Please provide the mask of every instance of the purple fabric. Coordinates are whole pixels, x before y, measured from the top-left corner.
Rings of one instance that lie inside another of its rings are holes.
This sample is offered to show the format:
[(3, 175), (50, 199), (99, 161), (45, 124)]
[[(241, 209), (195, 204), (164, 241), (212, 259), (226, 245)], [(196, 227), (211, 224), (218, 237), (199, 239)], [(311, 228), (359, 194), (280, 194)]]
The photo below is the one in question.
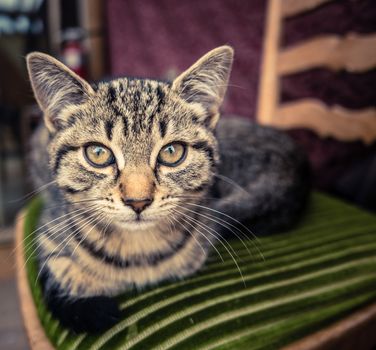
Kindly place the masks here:
[[(332, 138), (319, 138), (313, 131), (296, 129), (288, 132), (301, 146), (308, 154), (313, 168), (313, 180), (317, 188), (328, 191), (332, 191), (339, 180), (349, 172), (356, 163), (366, 159), (371, 156), (376, 154), (376, 142), (370, 146), (365, 146), (361, 141), (351, 142), (340, 142)], [(356, 191), (360, 189), (363, 184), (359, 183), (357, 188), (351, 190)]]
[(224, 112), (243, 115), (249, 117), (254, 117), (256, 105), (259, 70), (264, 24), (265, 0), (246, 1), (242, 0), (193, 0), (189, 1), (169, 0), (143, 0), (142, 2), (134, 0), (109, 0), (107, 4), (108, 14), (108, 26), (111, 72), (114, 76), (123, 75), (162, 78), (172, 69), (179, 72), (187, 68), (202, 55), (217, 46), (228, 44), (235, 48), (235, 60), (229, 88), (223, 108)]
[[(162, 78), (166, 76), (168, 70), (182, 71), (208, 50), (223, 44), (231, 44), (235, 49), (235, 61), (229, 89), (223, 109), (227, 113), (238, 114), (253, 119), (255, 114), (266, 5), (267, 1), (263, 0), (246, 1), (242, 0), (193, 0), (189, 1), (169, 0), (108, 0), (107, 11), (111, 74), (117, 76), (125, 75)], [(318, 98), (330, 105), (339, 104), (349, 108), (359, 108), (376, 104), (376, 70), (368, 73), (354, 74), (343, 72), (331, 72), (324, 69), (317, 69), (283, 78), (281, 82), (282, 91), (281, 96), (282, 101), (290, 101), (308, 97)], [(286, 46), (325, 33), (344, 34), (351, 31), (362, 33), (376, 32), (376, 0), (337, 0), (304, 14), (285, 20), (283, 28), (282, 44)], [(316, 185), (321, 188), (331, 189), (340, 176), (346, 172), (352, 165), (353, 160), (363, 158), (375, 151), (376, 144), (366, 148), (361, 142), (342, 143), (330, 138), (322, 139), (309, 130), (294, 130), (289, 132), (308, 152), (313, 165)]]
[(376, 23), (376, 4), (375, 0), (336, 0), (322, 5), (315, 9), (310, 11), (285, 20), (283, 26), (282, 45), (285, 46), (297, 43), (321, 34), (336, 34), (343, 35), (350, 32), (365, 33), (371, 33), (375, 31)]
[(366, 72), (354, 74), (345, 71), (335, 72), (323, 69), (316, 69), (306, 72), (300, 73), (284, 77), (281, 81), (281, 88), (282, 92), (281, 97), (282, 101), (286, 102), (304, 98), (316, 98), (323, 101), (330, 106), (337, 104), (350, 109), (359, 109), (372, 106), (376, 104), (376, 69)]

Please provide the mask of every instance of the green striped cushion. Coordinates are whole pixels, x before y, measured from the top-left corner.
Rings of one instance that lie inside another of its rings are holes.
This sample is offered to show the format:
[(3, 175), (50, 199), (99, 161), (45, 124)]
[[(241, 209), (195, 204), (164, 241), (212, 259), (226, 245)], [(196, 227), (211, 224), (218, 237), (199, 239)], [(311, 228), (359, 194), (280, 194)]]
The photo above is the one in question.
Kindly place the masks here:
[(236, 252), (243, 278), (226, 250), (218, 245), (224, 263), (216, 254), (212, 255), (205, 268), (195, 276), (180, 282), (168, 283), (137, 293), (127, 293), (118, 297), (125, 315), (123, 320), (111, 329), (100, 336), (76, 335), (62, 328), (47, 310), (43, 302), (40, 286), (35, 283), (37, 272), (32, 235), (41, 207), (40, 199), (32, 202), (28, 209), (25, 225), (25, 238), (28, 275), (35, 303), (43, 326), (52, 343), (59, 349), (194, 349), (266, 349), (279, 347), (307, 335), (376, 300), (376, 217), (370, 214), (318, 193), (314, 193), (307, 213), (297, 228), (284, 234), (258, 239), (257, 248), (250, 244), (251, 257), (239, 240), (230, 242)]

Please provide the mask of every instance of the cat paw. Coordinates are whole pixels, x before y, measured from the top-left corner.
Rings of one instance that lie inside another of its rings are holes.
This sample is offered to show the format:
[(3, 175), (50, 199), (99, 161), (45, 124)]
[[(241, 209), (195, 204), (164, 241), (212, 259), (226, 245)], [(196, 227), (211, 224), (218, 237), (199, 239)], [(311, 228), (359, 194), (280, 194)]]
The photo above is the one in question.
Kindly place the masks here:
[(120, 320), (121, 313), (117, 303), (113, 298), (102, 296), (96, 296), (95, 297), (68, 299), (62, 300), (62, 298), (53, 299), (49, 298), (48, 305), (53, 315), (59, 319), (62, 325), (72, 330), (77, 333), (81, 333), (85, 332), (92, 333), (100, 333), (110, 328)]

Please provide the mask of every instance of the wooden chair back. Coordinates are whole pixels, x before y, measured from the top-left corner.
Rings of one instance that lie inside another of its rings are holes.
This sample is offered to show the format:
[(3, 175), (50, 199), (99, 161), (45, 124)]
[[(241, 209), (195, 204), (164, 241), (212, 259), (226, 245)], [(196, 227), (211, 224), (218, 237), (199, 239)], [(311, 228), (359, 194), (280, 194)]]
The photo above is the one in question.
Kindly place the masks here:
[(269, 0), (267, 14), (263, 56), (259, 90), (257, 117), (259, 123), (285, 129), (296, 128), (307, 128), (313, 130), (321, 136), (330, 136), (342, 141), (349, 141), (360, 140), (368, 144), (376, 140), (376, 109), (372, 107), (356, 110), (351, 110), (341, 106), (329, 106), (317, 99), (307, 98), (287, 103), (280, 104), (280, 86), (279, 81), (281, 77), (314, 68), (325, 68), (333, 70), (345, 70), (351, 73), (357, 73), (366, 71), (376, 67), (376, 33), (361, 35), (350, 33), (342, 37), (335, 35), (321, 35), (285, 48), (280, 48), (280, 41), (284, 19), (304, 13), (332, 0)]

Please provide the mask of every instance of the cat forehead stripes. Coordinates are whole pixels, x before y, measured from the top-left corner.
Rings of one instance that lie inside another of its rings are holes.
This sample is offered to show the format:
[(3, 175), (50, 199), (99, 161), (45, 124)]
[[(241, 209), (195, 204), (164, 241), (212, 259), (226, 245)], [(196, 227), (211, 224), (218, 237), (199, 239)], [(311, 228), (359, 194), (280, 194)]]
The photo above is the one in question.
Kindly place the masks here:
[[(114, 119), (119, 118), (123, 118), (124, 130), (124, 134), (133, 133), (139, 133), (144, 130), (151, 132), (154, 120), (156, 114), (160, 114), (165, 102), (165, 97), (168, 92), (169, 88), (168, 84), (152, 80), (130, 79), (125, 78), (99, 85), (97, 91), (98, 97), (107, 102), (108, 112), (108, 120), (106, 124), (106, 129), (109, 139), (111, 138), (111, 129), (114, 123)], [(166, 124), (166, 120), (161, 122)]]

